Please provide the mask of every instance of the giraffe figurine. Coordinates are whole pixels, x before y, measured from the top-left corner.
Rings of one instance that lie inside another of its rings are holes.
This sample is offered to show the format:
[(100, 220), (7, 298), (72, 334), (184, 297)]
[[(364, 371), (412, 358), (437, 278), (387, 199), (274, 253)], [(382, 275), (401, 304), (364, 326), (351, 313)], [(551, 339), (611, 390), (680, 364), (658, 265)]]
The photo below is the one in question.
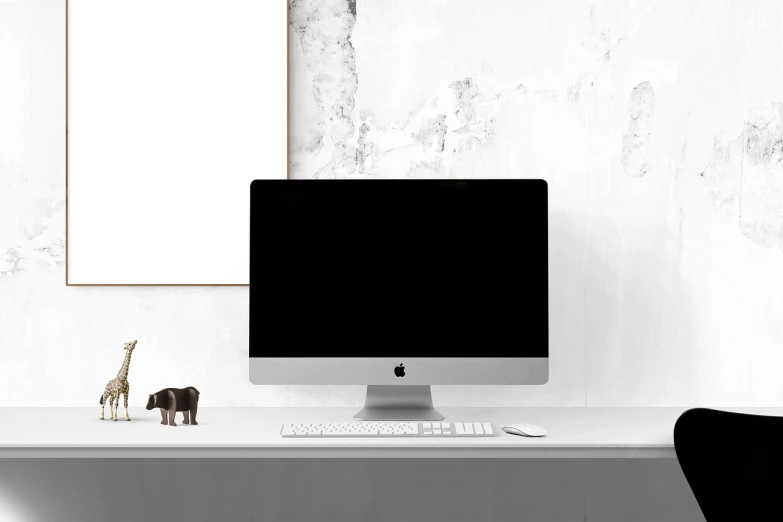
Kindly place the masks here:
[(108, 382), (100, 399), (101, 409), (101, 415), (100, 419), (104, 421), (104, 414), (105, 402), (108, 400), (111, 412), (111, 418), (116, 422), (119, 409), (120, 394), (124, 396), (125, 417), (127, 422), (131, 420), (128, 413), (129, 383), (127, 379), (132, 353), (138, 341), (135, 340), (124, 344), (124, 349), (126, 353), (123, 364), (116, 377)]

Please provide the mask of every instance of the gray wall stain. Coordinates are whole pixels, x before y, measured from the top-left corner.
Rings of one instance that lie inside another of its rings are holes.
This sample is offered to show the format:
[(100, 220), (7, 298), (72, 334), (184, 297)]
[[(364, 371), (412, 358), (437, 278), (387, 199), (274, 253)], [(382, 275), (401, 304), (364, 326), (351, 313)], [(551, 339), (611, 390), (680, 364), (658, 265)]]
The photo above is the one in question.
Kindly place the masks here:
[(354, 95), (358, 86), (355, 52), (350, 40), (356, 21), (356, 1), (336, 0), (292, 0), (289, 5), (289, 23), (299, 37), (307, 67), (313, 75), (313, 96), (322, 113), (326, 133), (331, 139), (335, 147), (331, 161), (319, 172), (304, 174), (313, 177), (319, 177), (323, 174), (332, 177), (345, 177), (355, 172), (357, 159), (356, 148), (351, 142), (355, 129), (352, 117), (354, 106)]
[[(453, 106), (440, 106), (438, 95), (426, 101), (418, 111), (410, 114), (407, 122), (387, 127), (377, 123), (371, 110), (360, 111), (353, 119), (359, 130), (354, 137), (355, 143), (354, 161), (356, 168), (352, 175), (373, 178), (397, 178), (402, 177), (417, 178), (432, 177), (439, 178), (449, 174), (454, 156), (488, 144), (495, 137), (494, 119), (500, 108), (499, 99), (505, 94), (497, 89), (483, 89), (472, 76), (444, 85), (453, 97)], [(333, 170), (336, 162), (332, 161), (321, 170), (317, 177), (342, 177), (340, 173)], [(513, 87), (510, 92), (519, 95), (519, 91)]]
[(22, 271), (21, 264), (23, 258), (16, 249), (8, 248), (5, 253), (0, 259), (3, 263), (4, 270), (0, 270), (0, 277), (5, 276), (12, 276), (17, 273)]
[(627, 129), (623, 136), (622, 145), (621, 163), (626, 174), (632, 177), (642, 177), (652, 169), (647, 153), (648, 142), (652, 132), (653, 116), (655, 105), (654, 89), (649, 81), (645, 81), (634, 87), (627, 104)]
[(739, 204), (742, 182), (743, 150), (743, 136), (723, 143), (716, 140), (713, 150), (713, 156), (708, 165), (700, 175), (713, 198), (716, 207), (722, 214), (731, 215), (739, 212)]
[[(475, 111), (473, 105), (473, 100), (478, 95), (476, 83), (470, 77), (465, 79), (452, 82), (450, 87), (456, 99), (456, 104), (455, 113), (459, 118), (460, 122), (463, 123), (463, 129), (471, 129), (475, 122)], [(458, 128), (455, 132), (459, 132)]]
[(64, 258), (65, 248), (65, 241), (60, 239), (54, 239), (49, 244), (33, 249), (37, 252), (49, 258), (58, 263), (61, 263)]
[(372, 155), (375, 150), (375, 144), (368, 140), (368, 134), (372, 128), (365, 122), (360, 126), (359, 130), (358, 145), (356, 153), (356, 160), (359, 173), (364, 174), (367, 167), (366, 162)]
[[(495, 90), (486, 88), (479, 85), (475, 78), (468, 77), (464, 79), (452, 82), (449, 87), (455, 98), (455, 106), (454, 113), (461, 125), (451, 131), (455, 135), (459, 135), (459, 139), (453, 146), (453, 152), (457, 152), (474, 149), (477, 145), (489, 142), (495, 136), (494, 120), (499, 110), (499, 100), (505, 93)], [(520, 90), (514, 89), (514, 93), (519, 94)]]
[(567, 89), (567, 98), (570, 103), (577, 104), (579, 103), (580, 96), (581, 94), (582, 84), (580, 80), (575, 81), (569, 81)]
[(701, 175), (718, 209), (723, 213), (737, 219), (742, 233), (759, 245), (769, 248), (776, 246), (783, 248), (783, 103), (768, 100), (750, 110), (742, 135), (725, 143), (716, 143), (711, 160)]
[(783, 162), (783, 151), (780, 147), (783, 143), (783, 104), (776, 102), (769, 102), (751, 110), (745, 129), (744, 154), (740, 200), (740, 228), (745, 235), (764, 247), (783, 246)]
[(412, 134), (412, 137), (421, 144), (423, 150), (429, 149), (435, 141), (437, 153), (443, 152), (445, 147), (445, 139), (448, 128), (446, 124), (446, 114), (440, 114), (432, 118), (428, 119), (423, 122), (420, 130), (416, 133)]
[(600, 37), (600, 41), (602, 42), (604, 50), (602, 59), (607, 62), (611, 61), (611, 31), (607, 29), (606, 31), (601, 33)]
[(783, 103), (770, 101), (752, 110), (746, 125), (747, 157), (751, 164), (761, 164), (772, 167), (778, 166), (783, 159), (783, 127), (781, 123), (783, 112)]

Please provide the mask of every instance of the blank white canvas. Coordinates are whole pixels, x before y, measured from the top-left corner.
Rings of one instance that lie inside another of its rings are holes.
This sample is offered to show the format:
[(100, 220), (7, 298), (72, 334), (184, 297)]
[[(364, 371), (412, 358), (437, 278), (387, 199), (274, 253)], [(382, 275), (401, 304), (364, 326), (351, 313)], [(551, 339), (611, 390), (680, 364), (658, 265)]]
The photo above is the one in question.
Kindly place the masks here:
[(68, 284), (248, 284), (249, 267), (249, 186), (253, 179), (286, 179), (287, 169), (287, 4), (281, 0), (68, 0)]

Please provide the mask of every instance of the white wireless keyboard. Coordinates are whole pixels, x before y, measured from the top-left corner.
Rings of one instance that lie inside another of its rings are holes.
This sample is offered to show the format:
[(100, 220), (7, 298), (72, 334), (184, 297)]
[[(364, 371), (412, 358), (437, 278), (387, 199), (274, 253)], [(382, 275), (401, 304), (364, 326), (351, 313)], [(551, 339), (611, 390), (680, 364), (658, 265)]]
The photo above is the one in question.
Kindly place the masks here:
[(281, 431), (282, 437), (318, 437), (322, 438), (341, 437), (490, 437), (495, 436), (491, 423), (445, 422), (387, 422), (365, 421), (363, 422), (335, 423), (303, 423), (283, 424)]

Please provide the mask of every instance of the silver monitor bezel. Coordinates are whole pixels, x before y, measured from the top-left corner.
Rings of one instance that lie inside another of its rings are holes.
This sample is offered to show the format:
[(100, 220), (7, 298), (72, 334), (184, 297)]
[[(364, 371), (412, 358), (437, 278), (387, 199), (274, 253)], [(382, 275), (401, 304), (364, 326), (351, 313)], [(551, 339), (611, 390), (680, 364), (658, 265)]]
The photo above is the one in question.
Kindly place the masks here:
[[(251, 357), (249, 366), (250, 382), (256, 385), (543, 385), (549, 381), (549, 358), (376, 358), (311, 358), (307, 357), (275, 358)], [(405, 368), (405, 377), (396, 377), (394, 369), (402, 363)]]

